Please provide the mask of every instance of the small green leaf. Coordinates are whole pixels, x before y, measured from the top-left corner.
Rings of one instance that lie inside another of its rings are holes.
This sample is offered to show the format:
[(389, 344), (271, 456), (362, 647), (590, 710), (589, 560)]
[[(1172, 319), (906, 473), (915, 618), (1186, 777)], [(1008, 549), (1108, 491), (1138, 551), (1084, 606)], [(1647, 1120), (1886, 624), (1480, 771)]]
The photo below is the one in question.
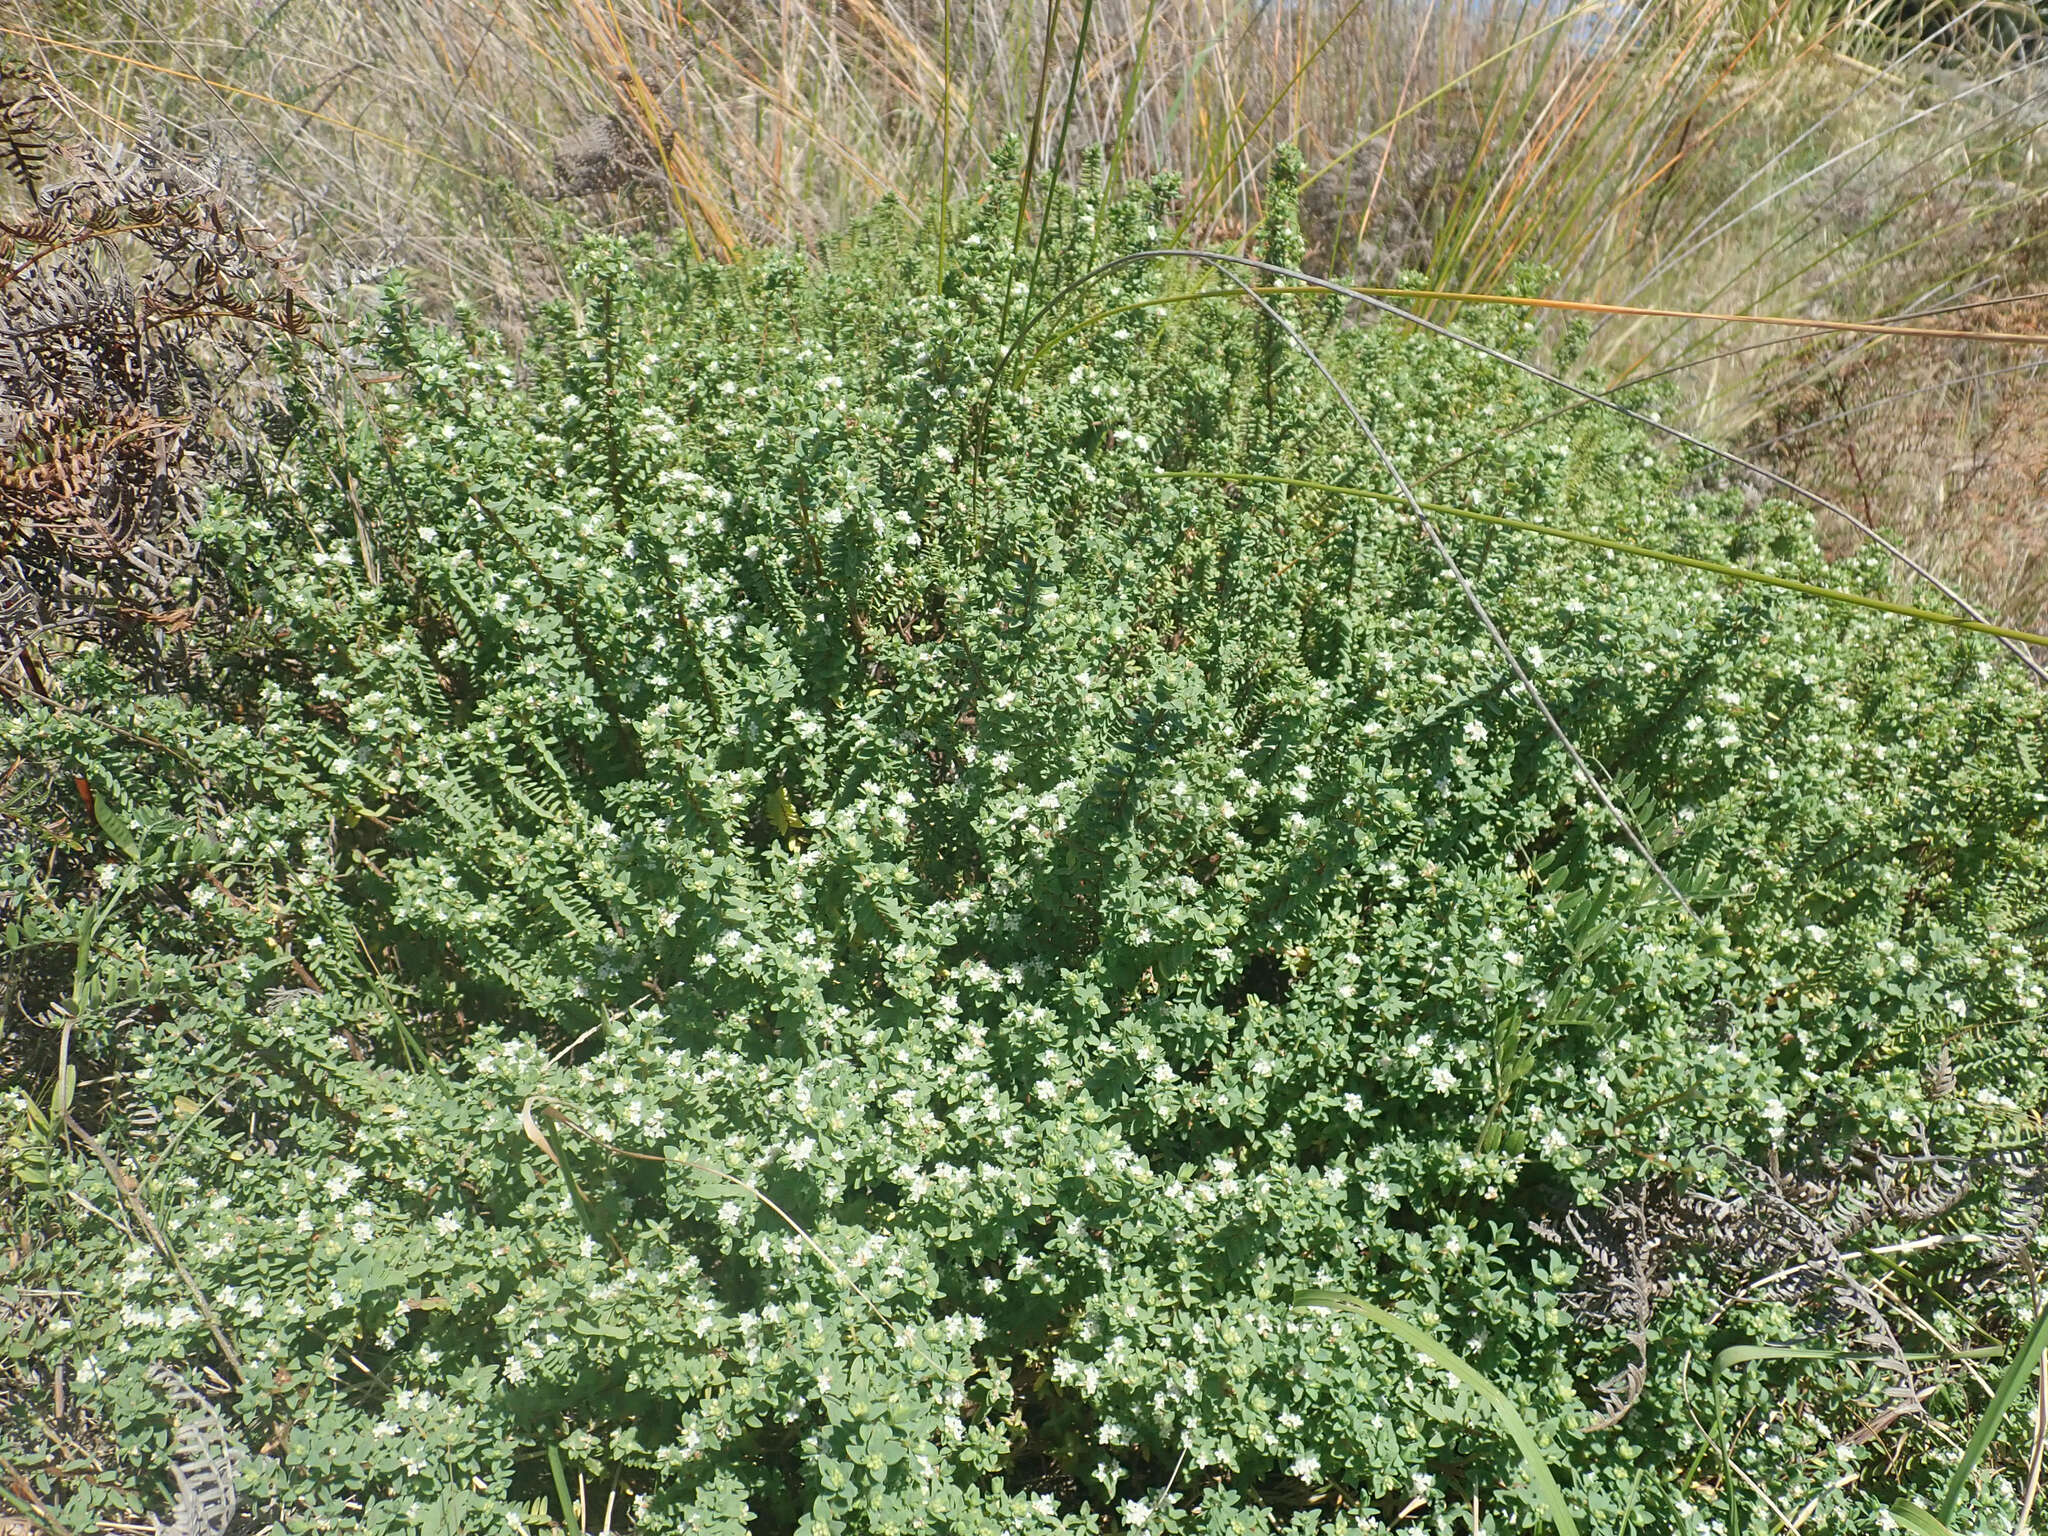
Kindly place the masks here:
[(131, 861), (139, 859), (139, 848), (132, 831), (127, 825), (118, 806), (106, 794), (96, 793), (91, 796), (91, 805), (96, 823), (110, 842)]

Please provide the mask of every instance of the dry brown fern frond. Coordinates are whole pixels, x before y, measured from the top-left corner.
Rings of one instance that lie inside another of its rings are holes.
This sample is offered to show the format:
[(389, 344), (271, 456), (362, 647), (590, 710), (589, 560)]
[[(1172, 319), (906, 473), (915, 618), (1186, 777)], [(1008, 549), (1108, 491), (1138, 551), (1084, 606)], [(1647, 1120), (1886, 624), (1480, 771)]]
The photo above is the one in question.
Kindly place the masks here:
[(83, 636), (147, 652), (196, 623), (208, 608), (192, 527), (228, 442), (222, 426), (249, 415), (266, 348), (277, 335), (304, 336), (314, 321), (290, 255), (236, 210), (213, 182), (157, 142), (134, 146), (62, 145), (63, 180), (40, 180), (50, 153), (29, 71), (0, 71), (0, 154), (34, 195), (27, 208), (0, 212), (0, 680), (35, 689), (37, 647)]
[(0, 61), (0, 163), (26, 194), (34, 196), (51, 147), (46, 133), (43, 110), (48, 101), (43, 78), (33, 69), (8, 61)]
[(1980, 1292), (2022, 1261), (2048, 1212), (2048, 1146), (2028, 1145), (1969, 1155), (1902, 1154), (1859, 1144), (1839, 1163), (1786, 1172), (1775, 1162), (1767, 1169), (1722, 1149), (1732, 1191), (1716, 1196), (1672, 1180), (1642, 1181), (1610, 1190), (1603, 1204), (1575, 1206), (1534, 1230), (1581, 1260), (1578, 1287), (1565, 1301), (1581, 1323), (1620, 1331), (1633, 1356), (1619, 1373), (1595, 1387), (1604, 1411), (1594, 1427), (1612, 1428), (1632, 1409), (1647, 1384), (1652, 1313), (1685, 1272), (1705, 1280), (1726, 1309), (1741, 1302), (1774, 1302), (1803, 1316), (1809, 1337), (1837, 1339), (1887, 1372), (1891, 1417), (1918, 1411), (1914, 1375), (1878, 1287), (1859, 1276), (1850, 1244), (1880, 1226), (1905, 1234), (1944, 1220), (1939, 1252), (1971, 1254), (1970, 1263), (1950, 1277), (1959, 1296)]
[(559, 137), (553, 147), (556, 192), (561, 196), (586, 196), (618, 191), (637, 186), (658, 186), (662, 179), (662, 169), (645, 136), (616, 114), (603, 114), (587, 118)]
[(215, 1408), (169, 1366), (159, 1363), (150, 1367), (149, 1378), (168, 1395), (179, 1412), (173, 1439), (171, 1474), (176, 1492), (170, 1521), (151, 1517), (158, 1536), (224, 1536), (236, 1510), (235, 1468), (232, 1449)]
[(1536, 1230), (1554, 1243), (1576, 1249), (1582, 1260), (1579, 1287), (1566, 1301), (1584, 1323), (1621, 1329), (1634, 1355), (1620, 1370), (1595, 1386), (1604, 1411), (1590, 1427), (1603, 1430), (1619, 1424), (1639, 1400), (1647, 1384), (1649, 1329), (1655, 1302), (1669, 1287), (1659, 1275), (1656, 1253), (1663, 1239), (1652, 1235), (1651, 1187), (1645, 1182), (1617, 1196), (1605, 1210), (1572, 1210), (1562, 1217), (1562, 1230), (1548, 1223), (1537, 1223)]

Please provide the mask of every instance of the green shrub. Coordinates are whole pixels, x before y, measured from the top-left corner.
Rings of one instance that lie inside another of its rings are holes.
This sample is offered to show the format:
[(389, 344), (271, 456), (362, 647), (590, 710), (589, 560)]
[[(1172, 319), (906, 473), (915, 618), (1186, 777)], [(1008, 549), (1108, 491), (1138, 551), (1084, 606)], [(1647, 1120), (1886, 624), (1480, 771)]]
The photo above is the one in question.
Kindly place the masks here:
[[(2043, 699), (1988, 641), (1519, 533), (1451, 525), (1457, 555), (1586, 755), (1617, 770), (1633, 817), (1701, 916), (1690, 920), (1590, 800), (1405, 514), (1359, 499), (1158, 474), (1163, 467), (1389, 485), (1308, 363), (1246, 305), (1216, 301), (1123, 309), (1023, 362), (1074, 319), (1160, 296), (1184, 276), (1157, 262), (1121, 268), (997, 360), (1042, 299), (1096, 261), (1154, 239), (1167, 187), (1114, 207), (1064, 194), (1030, 301), (1004, 192), (950, 237), (946, 274), (890, 207), (829, 251), (714, 268), (600, 244), (516, 365), (489, 334), (424, 324), (396, 288), (358, 354), (359, 404), (323, 413), (312, 372), (260, 475), (212, 509), (204, 546), (241, 623), (181, 674), (80, 647), (0, 730), (0, 752), (45, 775), (50, 808), (6, 862), (17, 1074), (8, 1199), (25, 1234), (15, 1278), (62, 1300), (9, 1342), (8, 1449), (34, 1495), (75, 1528), (157, 1498), (165, 1424), (153, 1361), (218, 1372), (245, 1507), (292, 1530), (534, 1530), (555, 1518), (650, 1532), (1370, 1529), (1410, 1507), (1436, 1529), (1543, 1527), (1527, 1466), (1484, 1403), (1360, 1314), (1293, 1309), (1296, 1290), (1333, 1288), (1399, 1313), (1484, 1372), (1532, 1427), (1586, 1528), (1715, 1531), (1772, 1501), (1816, 1529), (1866, 1526), (1875, 1500), (1938, 1488), (1984, 1392), (1953, 1362), (1914, 1362), (1927, 1410), (1852, 1443), (1899, 1396), (1836, 1272), (1791, 1286), (1704, 1240), (1657, 1279), (1642, 1398), (1617, 1428), (1594, 1430), (1599, 1383), (1635, 1357), (1579, 1244), (1608, 1208), (1762, 1210), (1754, 1169), (1788, 1210), (1874, 1166), (1899, 1180), (1844, 1260), (1910, 1354), (2001, 1345), (2030, 1317), (2024, 1285), (1971, 1255), (2025, 1250), (2030, 1146), (2043, 1102)], [(1884, 572), (1863, 557), (1823, 570), (1801, 513), (1744, 500), (1612, 416), (1555, 409), (1547, 387), (1448, 342), (1286, 299), (1402, 464), (1437, 498), (1877, 592)], [(1946, 1212), (1895, 1210), (1916, 1169), (2008, 1149)], [(1724, 1344), (1819, 1341), (1845, 1353), (1709, 1371)], [(100, 1472), (48, 1450), (61, 1365), (71, 1444), (99, 1448)], [(2005, 1446), (1973, 1507), (2010, 1519)], [(1928, 1230), (1987, 1239), (1873, 1253)]]

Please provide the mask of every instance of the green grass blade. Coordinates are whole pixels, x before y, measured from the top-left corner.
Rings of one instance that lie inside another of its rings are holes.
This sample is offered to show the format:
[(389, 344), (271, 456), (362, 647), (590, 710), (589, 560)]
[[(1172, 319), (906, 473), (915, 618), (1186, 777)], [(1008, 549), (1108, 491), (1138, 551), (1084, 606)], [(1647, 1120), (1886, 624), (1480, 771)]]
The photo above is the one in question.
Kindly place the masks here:
[(1901, 1498), (1891, 1506), (1891, 1514), (1907, 1530), (1919, 1536), (1956, 1536), (1950, 1527), (1916, 1503)]
[(1984, 1414), (1972, 1434), (1945, 1490), (1938, 1511), (1940, 1519), (1945, 1522), (1953, 1518), (1971, 1474), (1987, 1449), (2005, 1415), (2027, 1384), (2048, 1340), (2048, 1308), (2043, 1308), (2018, 1352), (2002, 1377)]
[[(1712, 1364), (1712, 1375), (1718, 1377), (1737, 1366), (1761, 1360), (1811, 1360), (1876, 1361), (1896, 1358), (1874, 1352), (1778, 1345), (1734, 1345), (1717, 1352)], [(1900, 1357), (1909, 1360), (1948, 1360), (1989, 1358), (2003, 1352), (1994, 1347), (1946, 1351), (1909, 1352)]]
[[(2031, 645), (2048, 646), (2048, 636), (1755, 571), (1581, 531), (1530, 522), (1443, 503), (1420, 501), (1419, 505), (1428, 512), (1566, 540), (1629, 555), (1704, 571), (1727, 579), (1771, 586), (1818, 598)], [(1356, 497), (1402, 507), (1409, 506), (1405, 497), (1358, 487), (1298, 478), (1223, 471), (1159, 471), (1160, 478), (1186, 478), (1273, 484)]]
[(1843, 1352), (1834, 1349), (1760, 1345), (1735, 1345), (1722, 1350), (1714, 1357), (1711, 1374), (1718, 1376), (1739, 1365), (1761, 1360), (1830, 1360), (1843, 1358)]
[[(1030, 314), (1046, 245), (1052, 237), (1056, 198), (1065, 169), (1065, 151), (1069, 132), (1075, 113), (1094, 13), (1094, 0), (1082, 0), (1077, 40), (1071, 62), (1069, 80), (1058, 132), (1047, 168), (1047, 183), (1043, 209), (1026, 284), (1024, 312)], [(1050, 50), (1055, 40), (1049, 29), (1046, 47)]]
[(1294, 1306), (1351, 1312), (1362, 1316), (1456, 1378), (1486, 1402), (1526, 1460), (1532, 1480), (1559, 1536), (1578, 1536), (1578, 1527), (1532, 1431), (1512, 1404), (1486, 1376), (1415, 1324), (1348, 1293), (1326, 1290), (1306, 1290), (1295, 1294)]
[(562, 1457), (558, 1446), (552, 1443), (547, 1446), (547, 1457), (565, 1528), (575, 1519), (575, 1514)]

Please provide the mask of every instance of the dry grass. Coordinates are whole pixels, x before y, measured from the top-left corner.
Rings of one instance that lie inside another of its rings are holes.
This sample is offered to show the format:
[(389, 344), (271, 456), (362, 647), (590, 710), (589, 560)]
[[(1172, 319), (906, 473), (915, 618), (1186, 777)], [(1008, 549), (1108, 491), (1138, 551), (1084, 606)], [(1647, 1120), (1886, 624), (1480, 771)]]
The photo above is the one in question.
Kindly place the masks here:
[[(926, 217), (975, 180), (1002, 135), (1023, 134), (1039, 163), (1101, 143), (1119, 180), (1171, 167), (1185, 176), (1185, 238), (1229, 243), (1257, 220), (1262, 173), (1278, 144), (1299, 143), (1314, 174), (1305, 202), (1314, 262), (1364, 278), (1421, 270), (1434, 286), (1488, 290), (1533, 263), (1560, 295), (1630, 304), (1867, 318), (1998, 296), (2033, 284), (2042, 233), (2036, 145), (2048, 99), (2042, 73), (1956, 40), (1902, 51), (1859, 0), (1710, 0), (1619, 9), (1605, 0), (1305, 0), (1285, 6), (1229, 0), (380, 0), (0, 0), (10, 45), (59, 73), (78, 127), (102, 137), (166, 130), (209, 153), (252, 206), (291, 213), (299, 239), (337, 286), (362, 269), (402, 260), (437, 294), (467, 296), (504, 321), (556, 286), (563, 236), (579, 227), (670, 228), (711, 258), (765, 241), (811, 241), (889, 192)], [(2027, 372), (1971, 378), (2022, 359), (1959, 342), (1812, 343), (1775, 331), (1636, 317), (1595, 323), (1581, 365), (1615, 378), (1677, 367), (1686, 412), (1709, 433), (1754, 444), (1898, 527), (2020, 622), (2048, 614), (2041, 520), (2020, 516), (2039, 384)]]

